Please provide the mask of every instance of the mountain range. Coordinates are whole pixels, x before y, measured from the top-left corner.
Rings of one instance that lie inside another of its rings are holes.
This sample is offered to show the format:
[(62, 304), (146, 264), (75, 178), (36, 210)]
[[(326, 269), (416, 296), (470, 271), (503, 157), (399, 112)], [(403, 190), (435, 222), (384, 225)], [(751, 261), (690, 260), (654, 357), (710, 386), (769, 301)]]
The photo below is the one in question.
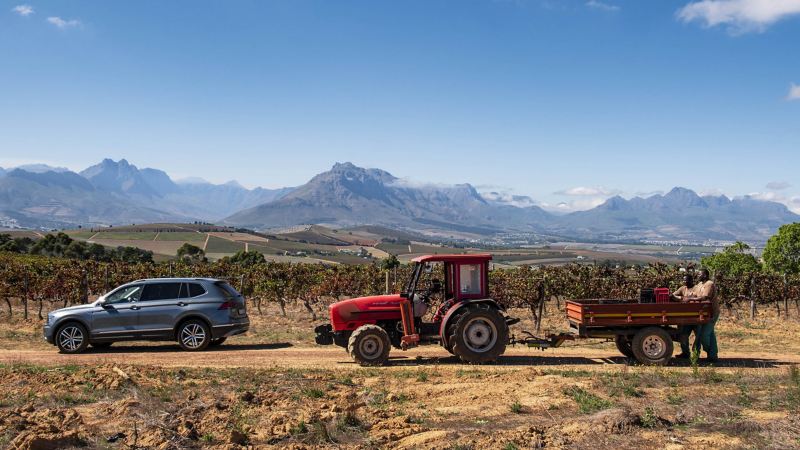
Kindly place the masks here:
[(148, 168), (140, 169), (123, 159), (119, 161), (105, 160), (78, 173), (61, 168), (52, 168), (44, 165), (26, 166), (0, 171), (0, 223), (35, 228), (59, 228), (64, 227), (162, 222), (217, 221), (240, 210), (277, 199), (292, 189), (247, 189), (235, 182), (215, 184), (196, 179), (183, 183), (173, 181), (164, 171)]
[(335, 165), (330, 171), (317, 175), (307, 183), (275, 201), (244, 210), (225, 219), (225, 223), (246, 227), (285, 226), (313, 223), (340, 226), (369, 224), (431, 232), (452, 231), (486, 235), (496, 233), (534, 233), (556, 237), (597, 240), (731, 240), (740, 239), (761, 242), (767, 239), (780, 225), (800, 220), (800, 216), (793, 213), (783, 204), (745, 197), (733, 199), (723, 196), (701, 196), (688, 189), (677, 187), (666, 194), (627, 200), (617, 195), (594, 209), (562, 215), (554, 215), (533, 204), (530, 198), (523, 196), (508, 198), (493, 193), (481, 195), (469, 184), (447, 186), (433, 185), (411, 185), (382, 170), (360, 168), (349, 163)]
[(628, 199), (617, 196), (590, 210), (557, 215), (540, 208), (530, 197), (480, 193), (470, 184), (443, 185), (411, 183), (380, 169), (365, 169), (349, 163), (338, 163), (300, 187), (278, 189), (246, 189), (236, 182), (213, 184), (197, 179), (174, 182), (164, 171), (150, 168), (138, 168), (125, 160), (105, 160), (78, 173), (40, 165), (0, 170), (0, 223), (37, 228), (56, 228), (80, 225), (105, 225), (156, 222), (207, 221), (256, 229), (288, 227), (297, 225), (320, 224), (338, 227), (377, 225), (435, 235), (489, 236), (501, 234), (529, 233), (557, 238), (614, 241), (627, 240), (743, 240), (763, 242), (782, 224), (800, 220), (782, 204), (745, 197), (731, 199), (725, 196), (701, 196), (686, 188), (676, 187), (666, 194)]

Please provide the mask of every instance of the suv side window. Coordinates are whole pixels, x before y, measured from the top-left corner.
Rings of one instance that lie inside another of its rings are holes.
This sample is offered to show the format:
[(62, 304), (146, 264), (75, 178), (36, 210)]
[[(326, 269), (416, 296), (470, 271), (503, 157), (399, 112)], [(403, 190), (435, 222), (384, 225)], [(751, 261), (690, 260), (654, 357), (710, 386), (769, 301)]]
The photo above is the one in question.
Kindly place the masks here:
[(178, 298), (188, 298), (189, 296), (188, 288), (188, 284), (186, 283), (181, 283)]
[(179, 298), (180, 287), (181, 283), (153, 283), (145, 285), (144, 291), (141, 297), (140, 301), (150, 301), (170, 299), (174, 299)]
[(189, 296), (192, 297), (197, 297), (202, 295), (206, 293), (206, 290), (200, 284), (196, 283), (190, 283), (188, 284), (189, 288)]
[(133, 285), (121, 288), (115, 291), (106, 297), (105, 304), (115, 304), (131, 302), (135, 302), (139, 300), (142, 294), (143, 286), (141, 285)]

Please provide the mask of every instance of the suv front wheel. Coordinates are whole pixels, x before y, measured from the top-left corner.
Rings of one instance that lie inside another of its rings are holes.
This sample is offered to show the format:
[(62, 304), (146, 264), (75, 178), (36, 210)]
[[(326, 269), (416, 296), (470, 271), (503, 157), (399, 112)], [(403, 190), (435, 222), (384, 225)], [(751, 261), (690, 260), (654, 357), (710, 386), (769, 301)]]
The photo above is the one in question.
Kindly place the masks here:
[(189, 351), (201, 351), (208, 347), (211, 341), (211, 332), (209, 327), (203, 321), (197, 320), (188, 320), (180, 325), (177, 332), (177, 340), (182, 349)]
[(56, 334), (56, 343), (61, 353), (72, 354), (83, 352), (89, 344), (88, 334), (86, 328), (82, 325), (76, 322), (71, 322), (61, 326)]

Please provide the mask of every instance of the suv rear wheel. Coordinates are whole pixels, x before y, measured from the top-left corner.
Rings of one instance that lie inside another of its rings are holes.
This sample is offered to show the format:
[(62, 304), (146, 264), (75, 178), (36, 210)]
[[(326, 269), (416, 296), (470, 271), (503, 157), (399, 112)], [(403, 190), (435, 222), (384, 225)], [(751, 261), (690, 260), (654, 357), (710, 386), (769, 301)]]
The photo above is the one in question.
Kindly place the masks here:
[(85, 350), (89, 343), (87, 330), (84, 326), (76, 322), (71, 322), (61, 326), (56, 334), (56, 343), (61, 353), (72, 354), (79, 353)]
[(179, 327), (177, 333), (177, 340), (182, 349), (189, 351), (201, 351), (208, 347), (211, 341), (211, 333), (209, 327), (201, 320), (192, 319), (182, 323)]

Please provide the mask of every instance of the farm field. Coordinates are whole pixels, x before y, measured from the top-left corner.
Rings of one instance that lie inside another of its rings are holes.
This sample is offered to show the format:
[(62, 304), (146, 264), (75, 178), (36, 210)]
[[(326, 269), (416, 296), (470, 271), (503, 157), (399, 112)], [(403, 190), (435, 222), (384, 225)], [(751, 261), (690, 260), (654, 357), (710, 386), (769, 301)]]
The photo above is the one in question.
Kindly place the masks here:
[[(610, 261), (632, 264), (644, 264), (660, 261), (676, 262), (681, 260), (681, 252), (695, 256), (705, 251), (710, 254), (714, 249), (710, 247), (687, 248), (678, 253), (678, 248), (650, 245), (560, 243), (551, 245), (521, 248), (484, 248), (478, 247), (460, 248), (413, 240), (409, 234), (380, 227), (357, 227), (352, 229), (336, 230), (320, 226), (300, 227), (270, 234), (244, 232), (205, 224), (144, 224), (91, 230), (82, 229), (64, 231), (74, 239), (94, 242), (108, 247), (131, 246), (154, 252), (157, 260), (174, 258), (179, 247), (187, 243), (204, 248), (207, 257), (213, 261), (246, 249), (262, 252), (269, 261), (280, 261), (323, 262), (345, 264), (366, 264), (394, 255), (404, 263), (422, 254), (491, 252), (494, 256), (495, 263), (502, 266), (537, 265), (558, 265), (576, 262), (588, 264)], [(41, 232), (17, 231), (8, 232), (15, 237), (27, 236), (36, 239), (43, 237)], [(363, 247), (370, 256), (366, 259), (355, 255)]]
[[(274, 305), (263, 307), (261, 316), (251, 307), (252, 330), (217, 349), (199, 353), (183, 353), (174, 344), (116, 344), (109, 349), (68, 357), (42, 342), (36, 321), (2, 321), (0, 330), (4, 338), (0, 346), (0, 444), (12, 448), (30, 448), (34, 439), (92, 448), (187, 447), (240, 448), (247, 445), (268, 448), (467, 448), (794, 448), (800, 445), (800, 430), (796, 411), (800, 404), (800, 347), (791, 337), (800, 334), (800, 321), (763, 314), (752, 321), (725, 316), (719, 325), (722, 361), (714, 368), (679, 362), (660, 368), (631, 365), (610, 344), (597, 341), (579, 342), (544, 352), (520, 347), (510, 348), (496, 365), (464, 366), (439, 347), (426, 347), (403, 352), (393, 349), (388, 367), (362, 368), (354, 364), (342, 348), (313, 346), (311, 331), (316, 324), (302, 308), (291, 304), (285, 318)], [(542, 328), (563, 331), (563, 314), (552, 301)], [(517, 310), (513, 314), (527, 318), (517, 327), (531, 329), (527, 311)], [(126, 435), (113, 443), (107, 443), (107, 436)]]

